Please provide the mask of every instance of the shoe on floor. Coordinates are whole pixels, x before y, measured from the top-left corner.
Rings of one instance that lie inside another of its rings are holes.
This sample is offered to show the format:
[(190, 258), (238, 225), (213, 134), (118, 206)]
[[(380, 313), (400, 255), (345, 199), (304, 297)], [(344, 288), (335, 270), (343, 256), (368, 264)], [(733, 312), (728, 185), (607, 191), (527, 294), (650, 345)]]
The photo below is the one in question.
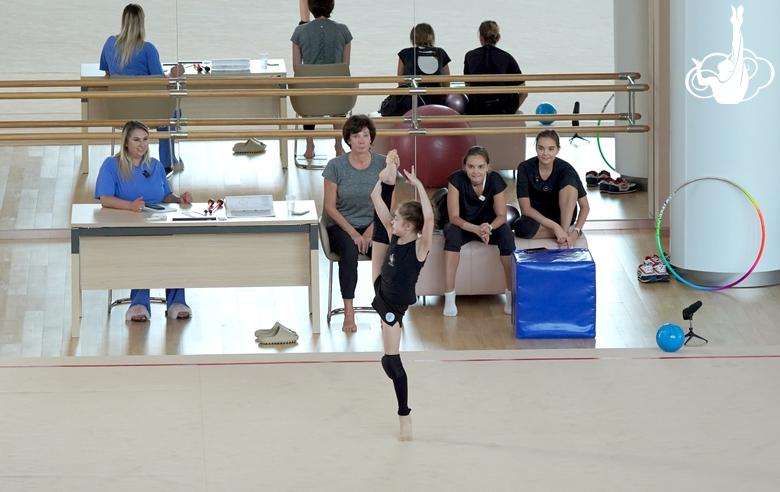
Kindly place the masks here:
[(233, 148), (233, 153), (245, 154), (260, 153), (265, 152), (267, 145), (255, 138), (249, 138), (246, 142), (240, 143), (235, 144)]
[(610, 183), (608, 192), (611, 194), (626, 194), (635, 192), (637, 189), (637, 183), (630, 183), (626, 181), (622, 178), (618, 178)]
[(645, 283), (652, 283), (658, 281), (658, 277), (655, 270), (653, 265), (644, 263), (639, 265), (637, 269), (637, 278), (640, 282)]
[(599, 183), (599, 175), (595, 172), (597, 171), (588, 171), (585, 176), (586, 180), (586, 186), (589, 187), (597, 187)]
[(150, 313), (145, 306), (140, 304), (137, 304), (132, 306), (127, 310), (126, 315), (126, 321), (130, 321), (143, 322), (149, 321), (150, 317)]
[(170, 307), (166, 312), (166, 316), (171, 319), (188, 319), (192, 317), (192, 312), (190, 308), (183, 304), (179, 303), (173, 303)]
[(283, 344), (296, 343), (299, 337), (296, 332), (293, 331), (276, 322), (274, 326), (269, 330), (259, 330), (255, 333), (259, 344)]
[(615, 182), (614, 181), (611, 177), (605, 177), (601, 179), (600, 179), (598, 183), (600, 193), (609, 193), (610, 189), (610, 185)]
[(173, 172), (181, 172), (185, 169), (184, 164), (182, 160), (177, 160), (173, 165)]

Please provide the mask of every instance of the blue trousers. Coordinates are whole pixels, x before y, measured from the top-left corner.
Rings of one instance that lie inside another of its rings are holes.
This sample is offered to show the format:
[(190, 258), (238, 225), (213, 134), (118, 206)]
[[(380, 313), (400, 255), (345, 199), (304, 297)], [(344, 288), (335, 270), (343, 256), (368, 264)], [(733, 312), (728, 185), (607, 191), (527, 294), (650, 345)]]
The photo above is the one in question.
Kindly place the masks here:
[[(150, 289), (132, 289), (130, 295), (131, 303), (130, 307), (139, 304), (144, 305), (149, 313), (151, 313), (150, 296)], [(185, 300), (185, 289), (166, 289), (167, 308), (170, 308), (172, 304), (177, 303), (183, 304), (188, 307)]]
[[(169, 169), (172, 165), (180, 161), (175, 154), (175, 143), (174, 139), (159, 139), (159, 159), (165, 169)], [(170, 127), (165, 126), (157, 128), (157, 132), (166, 132), (170, 131)], [(173, 116), (176, 117), (176, 111)]]

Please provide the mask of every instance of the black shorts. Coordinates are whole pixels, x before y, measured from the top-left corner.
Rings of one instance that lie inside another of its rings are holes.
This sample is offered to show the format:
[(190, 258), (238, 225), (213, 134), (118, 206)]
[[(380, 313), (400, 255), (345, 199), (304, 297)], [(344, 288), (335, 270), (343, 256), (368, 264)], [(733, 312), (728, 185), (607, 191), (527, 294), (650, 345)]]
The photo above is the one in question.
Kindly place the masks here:
[(531, 239), (536, 235), (539, 229), (540, 225), (535, 219), (527, 216), (522, 216), (515, 220), (513, 225), (513, 229), (516, 236), (526, 239)]
[(391, 326), (397, 322), (403, 328), (403, 317), (409, 305), (402, 304), (398, 304), (385, 300), (380, 291), (381, 277), (378, 276), (374, 284), (375, 293), (375, 297), (372, 302), (372, 306), (380, 316), (384, 322)]
[(373, 220), (374, 227), (372, 235), (372, 241), (375, 242), (384, 244), (389, 246), (390, 240), (387, 230), (378, 217), (376, 213), (374, 215), (374, 222)]

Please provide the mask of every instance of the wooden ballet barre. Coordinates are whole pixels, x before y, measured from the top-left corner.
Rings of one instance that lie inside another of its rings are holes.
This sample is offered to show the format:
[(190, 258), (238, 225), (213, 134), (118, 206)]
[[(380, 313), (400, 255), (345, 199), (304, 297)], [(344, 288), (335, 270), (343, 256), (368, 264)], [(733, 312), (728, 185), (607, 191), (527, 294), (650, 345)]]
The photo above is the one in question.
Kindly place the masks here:
[[(401, 76), (351, 76), (315, 77), (265, 77), (267, 78), (218, 76), (212, 77), (199, 75), (192, 77), (167, 78), (162, 76), (157, 79), (142, 77), (107, 78), (99, 80), (43, 79), (27, 80), (0, 80), (0, 88), (94, 87), (123, 86), (151, 87), (170, 84), (169, 82), (184, 82), (189, 86), (224, 85), (234, 83), (238, 85), (262, 85), (300, 84), (303, 79), (307, 83), (334, 83), (339, 82), (362, 83), (403, 83), (407, 77)], [(638, 72), (632, 73), (579, 73), (557, 74), (516, 74), (425, 76), (418, 77), (422, 83), (476, 82), (548, 81), (607, 80), (619, 80), (629, 76), (635, 80), (641, 77)]]
[[(151, 131), (149, 138), (155, 140), (163, 138), (174, 138), (190, 140), (228, 140), (254, 138), (276, 139), (283, 138), (301, 138), (309, 136), (313, 138), (327, 138), (340, 137), (342, 133), (336, 130), (265, 130), (208, 131), (160, 133)], [(425, 131), (418, 136), (498, 135), (508, 135), (519, 134), (532, 135), (540, 132), (540, 127), (482, 127), (478, 128), (433, 128), (416, 130), (404, 129), (377, 129), (377, 134), (383, 136), (405, 136), (414, 135), (414, 131)], [(36, 133), (0, 134), (0, 142), (44, 142), (55, 141), (78, 142), (103, 142), (118, 138), (117, 133), (105, 132), (74, 133), (69, 132), (61, 133)], [(637, 125), (632, 126), (619, 125), (615, 126), (561, 126), (553, 128), (560, 133), (578, 133), (582, 135), (600, 134), (607, 135), (622, 133), (640, 133), (649, 131), (649, 126)]]
[[(182, 119), (180, 123), (186, 127), (205, 126), (267, 126), (311, 124), (317, 125), (338, 122), (345, 122), (348, 117), (306, 117), (302, 118), (256, 118)], [(120, 127), (126, 124), (125, 120), (36, 120), (32, 121), (0, 121), (0, 129), (35, 128), (93, 128)], [(517, 114), (515, 115), (456, 115), (434, 116), (420, 116), (419, 120), (431, 123), (474, 122), (507, 122), (538, 121), (541, 115), (531, 114)], [(583, 113), (571, 114), (562, 113), (558, 114), (544, 115), (544, 120), (605, 121), (619, 121), (628, 119), (626, 115), (615, 113)], [(377, 117), (373, 120), (385, 124), (399, 124), (408, 123), (411, 118), (397, 117)], [(143, 121), (150, 128), (162, 126), (175, 125), (175, 121), (159, 119)], [(634, 118), (640, 120), (641, 114), (635, 113)]]
[(624, 85), (620, 84), (599, 85), (523, 86), (437, 87), (415, 88), (322, 88), (300, 89), (233, 89), (211, 90), (183, 90), (178, 94), (174, 91), (164, 91), (160, 90), (142, 91), (32, 92), (0, 92), (0, 100), (43, 99), (105, 99), (186, 97), (190, 98), (239, 97), (279, 97), (302, 96), (335, 96), (370, 95), (377, 96), (422, 94), (437, 95), (460, 94), (542, 93), (603, 92), (649, 91), (649, 86), (645, 84)]

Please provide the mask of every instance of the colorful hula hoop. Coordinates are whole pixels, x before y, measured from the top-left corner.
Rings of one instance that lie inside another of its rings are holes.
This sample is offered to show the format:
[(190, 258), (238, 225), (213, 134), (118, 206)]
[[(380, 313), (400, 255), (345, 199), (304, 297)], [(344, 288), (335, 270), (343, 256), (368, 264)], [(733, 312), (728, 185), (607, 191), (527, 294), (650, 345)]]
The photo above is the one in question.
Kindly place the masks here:
[[(616, 172), (617, 171), (607, 160), (603, 152), (600, 142), (600, 133), (596, 133), (596, 140), (598, 149), (604, 163), (611, 169)], [(614, 92), (607, 101), (602, 108), (601, 113), (604, 113), (608, 105), (612, 100), (615, 96)], [(597, 126), (600, 126), (601, 120), (598, 119)]]
[[(659, 254), (665, 265), (668, 271), (672, 273), (679, 281), (693, 288), (706, 291), (715, 291), (724, 290), (735, 286), (743, 281), (753, 272), (761, 258), (764, 250), (766, 233), (765, 224), (763, 216), (758, 205), (751, 195), (741, 186), (729, 180), (718, 177), (702, 177), (688, 181), (676, 189), (666, 200), (661, 208), (657, 219), (656, 228), (656, 237)], [(707, 287), (694, 284), (682, 278), (670, 265), (664, 254), (660, 238), (660, 230), (663, 213), (675, 194), (685, 187), (691, 184), (703, 180), (715, 180), (724, 182), (732, 185), (742, 191), (755, 207), (761, 224), (761, 242), (758, 254), (750, 269), (741, 277), (736, 281), (724, 286), (714, 287)]]

